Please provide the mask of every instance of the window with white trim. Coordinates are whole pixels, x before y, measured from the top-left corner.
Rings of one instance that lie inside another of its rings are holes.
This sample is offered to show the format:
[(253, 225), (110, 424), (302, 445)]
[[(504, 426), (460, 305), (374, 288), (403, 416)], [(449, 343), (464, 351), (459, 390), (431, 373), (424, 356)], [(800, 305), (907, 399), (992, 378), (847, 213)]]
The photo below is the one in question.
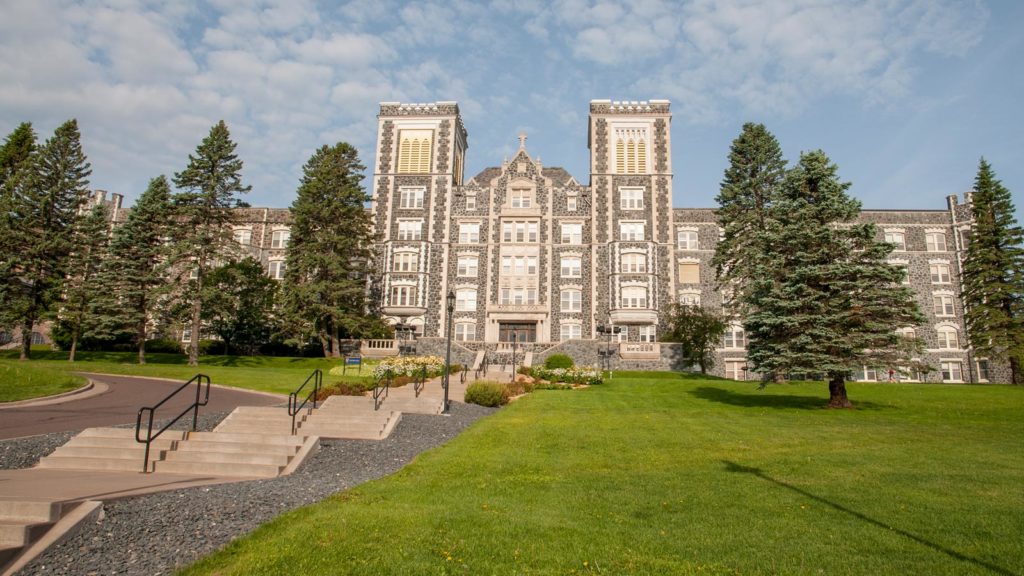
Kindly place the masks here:
[(945, 252), (947, 249), (945, 233), (940, 232), (933, 232), (929, 233), (926, 233), (926, 249), (930, 252)]
[(580, 257), (575, 257), (563, 256), (560, 261), (560, 276), (564, 278), (581, 277), (582, 266)]
[(503, 305), (532, 305), (536, 304), (537, 298), (537, 292), (535, 288), (519, 287), (503, 288), (499, 291), (499, 303)]
[(947, 326), (937, 328), (937, 338), (938, 348), (943, 349), (959, 349), (959, 344), (958, 333), (955, 328)]
[(745, 360), (725, 360), (724, 364), (725, 366), (725, 376), (727, 379), (738, 380), (746, 380), (747, 365)]
[(678, 265), (678, 280), (680, 284), (700, 284), (699, 263), (697, 262), (680, 262)]
[(478, 274), (478, 256), (459, 256), (457, 264), (457, 276), (462, 277), (476, 277)]
[(413, 252), (400, 252), (394, 254), (393, 267), (393, 271), (400, 272), (414, 272), (418, 270), (418, 254)]
[(728, 349), (741, 349), (746, 347), (746, 341), (745, 332), (742, 326), (734, 325), (730, 325), (727, 329), (723, 336), (722, 343), (722, 347)]
[(621, 257), (621, 273), (647, 273), (647, 262), (646, 255), (641, 253), (624, 253)]
[(399, 207), (402, 209), (419, 209), (423, 208), (425, 188), (421, 187), (402, 187), (399, 189), (400, 193), (400, 203)]
[(645, 237), (645, 223), (641, 222), (620, 222), (620, 241), (643, 241)]
[(582, 312), (582, 292), (577, 289), (566, 289), (561, 291), (560, 298), (560, 308), (562, 312)]
[(575, 245), (582, 244), (582, 239), (583, 227), (582, 223), (561, 223), (561, 243), (566, 244), (571, 244)]
[(962, 382), (962, 365), (960, 361), (943, 361), (939, 363), (942, 376), (942, 380), (945, 382)]
[(567, 211), (575, 211), (578, 209), (577, 198), (573, 197), (569, 197), (566, 202), (568, 203), (566, 207)]
[(422, 220), (398, 220), (398, 239), (404, 241), (420, 241), (422, 238)]
[(467, 211), (471, 211), (476, 210), (477, 206), (477, 199), (475, 194), (471, 194), (466, 196), (465, 207)]
[(504, 221), (502, 224), (502, 241), (506, 243), (534, 243), (538, 242), (538, 237), (539, 225), (537, 221)]
[(233, 238), (236, 243), (242, 246), (247, 246), (251, 245), (252, 241), (252, 230), (247, 228), (242, 229), (235, 229), (233, 232)]
[(285, 266), (286, 266), (285, 262), (280, 260), (273, 260), (268, 262), (268, 273), (269, 277), (276, 280), (280, 280), (284, 279)]
[(976, 365), (977, 373), (979, 382), (989, 382), (991, 378), (990, 377), (990, 367), (988, 359), (976, 359)]
[(502, 256), (502, 275), (537, 275), (537, 256)]
[(647, 129), (642, 127), (634, 128), (618, 128), (614, 129), (615, 163), (616, 174), (642, 174), (647, 173), (647, 160), (648, 136)]
[(949, 264), (941, 263), (933, 263), (929, 265), (930, 276), (931, 276), (931, 284), (951, 284), (951, 279), (950, 268)]
[(184, 342), (191, 342), (192, 338), (192, 328), (184, 328), (182, 334), (181, 340)]
[(946, 317), (955, 315), (953, 295), (933, 295), (933, 312), (935, 316)]
[(456, 291), (456, 311), (475, 311), (477, 308), (477, 293), (476, 289), (468, 288), (461, 288)]
[(393, 285), (391, 289), (390, 302), (390, 306), (416, 306), (416, 286), (412, 285)]
[(656, 342), (656, 327), (653, 325), (644, 325), (638, 327), (638, 342), (647, 342), (651, 343)]
[(510, 191), (509, 204), (511, 208), (531, 208), (533, 204), (534, 192), (532, 188), (522, 187), (513, 187)]
[(560, 326), (560, 340), (564, 341), (572, 339), (582, 339), (582, 326), (579, 324), (572, 324), (562, 323)]
[(276, 249), (282, 249), (286, 247), (290, 238), (290, 230), (276, 230), (272, 232), (271, 248)]
[(699, 307), (701, 301), (699, 292), (683, 291), (685, 292), (679, 292), (678, 297), (678, 302), (681, 306), (692, 307)]
[(620, 303), (622, 308), (648, 308), (647, 290), (646, 287), (634, 286), (622, 287)]
[(641, 187), (619, 187), (620, 199), (620, 209), (625, 210), (638, 210), (644, 208), (644, 189)]
[(680, 250), (698, 250), (698, 235), (697, 231), (687, 230), (681, 230), (677, 232), (677, 248)]
[(454, 325), (454, 340), (459, 341), (472, 341), (476, 340), (476, 324), (471, 322), (460, 322), (456, 321)]
[(458, 241), (461, 244), (475, 244), (480, 242), (480, 223), (460, 223), (458, 230), (459, 230)]
[(894, 245), (894, 251), (906, 251), (905, 237), (904, 233), (900, 231), (884, 231), (884, 241)]

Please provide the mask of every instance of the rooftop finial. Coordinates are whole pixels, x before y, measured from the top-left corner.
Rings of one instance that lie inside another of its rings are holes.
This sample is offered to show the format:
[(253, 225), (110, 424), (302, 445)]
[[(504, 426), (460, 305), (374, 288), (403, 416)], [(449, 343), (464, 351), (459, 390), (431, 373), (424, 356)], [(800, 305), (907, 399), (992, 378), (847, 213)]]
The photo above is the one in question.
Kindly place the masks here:
[(527, 138), (527, 134), (525, 132), (521, 132), (518, 137), (519, 137), (520, 144), (519, 142), (519, 149), (524, 151), (525, 147), (525, 142)]

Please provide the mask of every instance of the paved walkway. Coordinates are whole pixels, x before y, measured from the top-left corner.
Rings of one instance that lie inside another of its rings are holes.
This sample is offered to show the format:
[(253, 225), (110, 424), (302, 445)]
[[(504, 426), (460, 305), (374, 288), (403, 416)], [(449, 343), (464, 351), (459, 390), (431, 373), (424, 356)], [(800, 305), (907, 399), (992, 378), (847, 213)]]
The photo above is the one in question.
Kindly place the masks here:
[[(89, 374), (91, 380), (107, 387), (106, 391), (97, 395), (70, 396), (67, 401), (54, 404), (32, 404), (0, 408), (0, 440), (48, 433), (80, 430), (84, 428), (134, 423), (140, 407), (156, 404), (183, 383), (174, 381), (141, 377)], [(201, 413), (228, 412), (241, 405), (254, 406), (276, 405), (286, 401), (284, 396), (213, 386), (210, 392), (209, 404), (201, 409)], [(157, 418), (177, 415), (193, 401), (195, 395), (183, 393), (164, 405), (158, 413)]]

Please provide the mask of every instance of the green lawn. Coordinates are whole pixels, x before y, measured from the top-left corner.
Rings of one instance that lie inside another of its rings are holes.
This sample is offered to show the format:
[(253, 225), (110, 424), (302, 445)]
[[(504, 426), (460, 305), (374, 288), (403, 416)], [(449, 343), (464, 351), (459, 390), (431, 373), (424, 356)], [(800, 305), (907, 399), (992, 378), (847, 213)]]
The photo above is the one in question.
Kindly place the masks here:
[(58, 394), (79, 388), (87, 383), (85, 378), (62, 371), (42, 367), (29, 363), (21, 363), (16, 360), (0, 360), (0, 402), (10, 402)]
[[(324, 384), (328, 385), (340, 381), (343, 377), (327, 374), (327, 370), (342, 363), (340, 359), (278, 357), (212, 356), (201, 357), (199, 368), (187, 366), (187, 356), (176, 354), (147, 354), (147, 365), (137, 365), (135, 353), (103, 352), (79, 352), (75, 363), (67, 362), (67, 352), (33, 352), (33, 359), (24, 364), (60, 371), (73, 371), (145, 376), (187, 380), (199, 372), (209, 375), (213, 383), (262, 391), (286, 394), (296, 389), (315, 368), (324, 369)], [(348, 381), (367, 380), (371, 379), (372, 367), (364, 364), (361, 375), (350, 369), (344, 379)], [(17, 352), (4, 351), (0, 355), (0, 359), (17, 358)]]
[(1000, 386), (850, 384), (850, 393), (859, 410), (824, 410), (828, 392), (822, 383), (776, 385), (759, 392), (754, 383), (617, 374), (613, 382), (584, 390), (535, 392), (481, 421), (450, 443), (424, 454), (398, 473), (285, 515), (186, 570), (186, 574), (838, 574), (1024, 574), (1024, 464), (1024, 389)]

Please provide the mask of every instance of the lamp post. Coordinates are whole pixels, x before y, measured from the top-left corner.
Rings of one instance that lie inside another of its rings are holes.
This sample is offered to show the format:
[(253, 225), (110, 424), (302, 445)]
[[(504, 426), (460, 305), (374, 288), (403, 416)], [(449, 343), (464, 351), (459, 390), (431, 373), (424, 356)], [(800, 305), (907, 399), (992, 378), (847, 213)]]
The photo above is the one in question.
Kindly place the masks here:
[(598, 325), (596, 329), (598, 333), (606, 336), (607, 340), (606, 348), (602, 351), (599, 350), (599, 355), (604, 359), (604, 367), (608, 374), (609, 380), (611, 377), (611, 358), (612, 354), (611, 339), (613, 334), (621, 334), (621, 327), (609, 325)]
[(512, 350), (511, 373), (512, 371), (510, 382), (513, 383), (515, 382), (516, 370), (516, 359), (517, 349), (518, 331), (512, 331)]
[(456, 300), (456, 296), (453, 290), (450, 290), (446, 298), (447, 308), (447, 336), (445, 364), (444, 385), (443, 414), (449, 414), (449, 394), (450, 372), (450, 361), (453, 330), (453, 316)]
[(401, 356), (408, 352), (407, 347), (409, 336), (412, 329), (412, 326), (403, 322), (400, 322), (394, 325), (394, 329), (396, 334), (396, 339), (398, 342), (399, 356)]

